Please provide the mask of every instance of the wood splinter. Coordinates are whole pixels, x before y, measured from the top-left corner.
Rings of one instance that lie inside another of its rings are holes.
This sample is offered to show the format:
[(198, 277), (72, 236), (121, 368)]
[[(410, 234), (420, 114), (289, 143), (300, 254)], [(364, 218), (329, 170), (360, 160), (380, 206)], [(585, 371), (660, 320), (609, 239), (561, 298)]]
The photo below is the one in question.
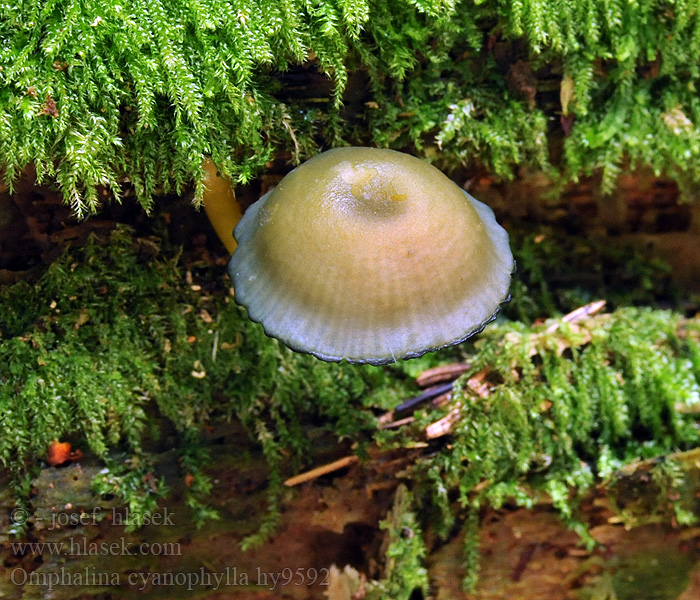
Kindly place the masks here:
[(567, 314), (557, 321), (549, 326), (546, 330), (547, 333), (552, 333), (558, 329), (561, 323), (574, 323), (599, 312), (606, 306), (606, 300), (598, 300), (583, 306), (582, 306)]
[(462, 406), (459, 402), (446, 416), (426, 427), (425, 433), (428, 440), (437, 438), (449, 434), (454, 426), (460, 418), (461, 410)]

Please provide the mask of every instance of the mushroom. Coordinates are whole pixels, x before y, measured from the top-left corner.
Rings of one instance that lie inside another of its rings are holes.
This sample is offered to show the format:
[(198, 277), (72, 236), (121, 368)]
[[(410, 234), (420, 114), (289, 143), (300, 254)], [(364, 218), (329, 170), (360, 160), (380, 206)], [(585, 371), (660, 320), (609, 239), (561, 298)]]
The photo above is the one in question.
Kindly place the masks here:
[(462, 342), (494, 319), (502, 302), (506, 301), (514, 264), (506, 231), (497, 224), (491, 209), (462, 190), (436, 168), (412, 156), (392, 150), (352, 147), (325, 151), (295, 169), (247, 211), (233, 233), (239, 245), (227, 268), (234, 285), (236, 301), (247, 308), (251, 319), (262, 324), (268, 336), (275, 337), (294, 350), (307, 353), (327, 361), (384, 364)]
[(233, 253), (236, 248), (236, 243), (232, 235), (233, 229), (240, 220), (242, 215), (241, 207), (236, 200), (230, 180), (219, 175), (216, 167), (210, 159), (205, 159), (202, 164), (205, 174), (204, 181), (205, 189), (203, 195), (203, 203), (205, 212), (217, 235), (227, 249), (229, 253)]

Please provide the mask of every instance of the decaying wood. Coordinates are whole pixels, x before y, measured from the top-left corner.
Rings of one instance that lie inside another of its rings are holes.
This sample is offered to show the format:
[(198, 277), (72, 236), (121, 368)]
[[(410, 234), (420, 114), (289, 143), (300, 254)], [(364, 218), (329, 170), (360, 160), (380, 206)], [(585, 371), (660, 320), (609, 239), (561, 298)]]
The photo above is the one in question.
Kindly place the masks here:
[[(401, 479), (401, 469), (417, 457), (371, 451), (367, 464), (319, 484), (296, 487), (285, 503), (280, 526), (268, 543), (256, 550), (241, 552), (239, 541), (252, 530), (264, 510), (264, 473), (259, 475), (256, 464), (236, 465), (234, 448), (223, 448), (214, 474), (217, 482), (212, 494), (224, 517), (194, 532), (182, 497), (177, 488), (166, 509), (173, 525), (152, 525), (131, 534), (115, 522), (124, 509), (98, 499), (90, 493), (90, 482), (98, 473), (98, 468), (73, 465), (62, 469), (46, 468), (35, 482), (35, 541), (73, 544), (76, 549), (54, 557), (48, 551), (19, 555), (6, 540), (2, 547), (4, 575), (0, 576), (0, 590), (6, 598), (53, 598), (63, 600), (95, 597), (108, 592), (111, 598), (148, 598), (165, 597), (246, 600), (352, 600), (382, 574), (385, 558), (380, 547), (384, 534), (377, 525), (391, 513), (392, 496)], [(591, 550), (583, 548), (577, 535), (566, 527), (546, 501), (529, 510), (510, 508), (483, 511), (480, 532), (480, 579), (475, 593), (465, 593), (460, 586), (464, 576), (463, 533), (442, 542), (426, 530), (427, 562), (432, 598), (443, 600), (528, 600), (582, 598), (648, 598), (647, 591), (667, 600), (695, 600), (700, 592), (700, 528), (679, 528), (657, 523), (633, 527), (615, 517), (608, 489), (598, 489), (582, 504), (582, 511), (599, 546)], [(56, 585), (50, 592), (40, 579), (62, 571), (85, 576), (112, 573), (122, 584), (116, 587)], [(173, 550), (160, 556), (88, 555), (78, 550), (88, 543), (135, 547), (144, 542)], [(162, 573), (184, 573), (203, 582), (206, 575), (228, 573), (228, 583), (220, 587), (197, 585), (190, 591), (183, 585), (166, 587), (155, 582)], [(644, 498), (654, 482), (642, 476), (652, 462), (641, 461), (622, 476), (634, 482), (635, 495)], [(699, 450), (680, 456), (688, 470), (688, 493), (697, 492)], [(278, 575), (288, 569), (303, 575), (310, 585), (281, 584)], [(35, 586), (15, 586), (9, 579), (11, 573), (35, 573)], [(54, 528), (54, 522), (72, 516), (84, 515), (86, 526)], [(627, 496), (623, 489), (614, 489), (615, 504)], [(369, 485), (375, 486), (375, 494), (365, 493)], [(94, 513), (106, 517), (92, 523)]]
[(426, 439), (430, 440), (449, 434), (456, 423), (457, 423), (460, 417), (461, 407), (462, 407), (461, 403), (457, 403), (446, 416), (428, 426), (425, 431)]
[[(317, 600), (348, 597), (334, 594), (350, 593), (350, 599), (381, 576), (385, 558), (380, 549), (384, 533), (378, 525), (390, 512), (394, 492), (401, 481), (410, 481), (410, 467), (429, 446), (383, 452), (371, 447), (361, 468), (331, 471), (335, 476), (290, 490), (276, 534), (260, 548), (245, 552), (240, 549), (241, 538), (254, 531), (265, 511), (266, 474), (260, 455), (241, 462), (240, 436), (230, 434), (233, 445), (217, 445), (218, 459), (211, 472), (215, 482), (211, 497), (222, 518), (193, 531), (181, 484), (174, 483), (172, 499), (158, 510), (172, 519), (172, 525), (151, 525), (130, 534), (117, 522), (128, 513), (113, 500), (106, 501), (92, 494), (90, 486), (100, 468), (73, 464), (63, 468), (45, 468), (34, 482), (32, 542), (73, 543), (76, 549), (54, 557), (47, 551), (18, 553), (5, 538), (0, 547), (4, 568), (0, 576), (0, 593), (8, 599), (53, 597), (57, 600), (98, 597), (151, 599), (156, 597), (249, 600)], [(647, 475), (655, 461), (642, 461), (623, 470), (618, 486), (596, 489), (580, 508), (599, 546), (591, 551), (581, 547), (578, 535), (567, 529), (547, 501), (530, 510), (509, 508), (483, 511), (480, 533), (480, 577), (476, 592), (468, 594), (460, 588), (464, 572), (463, 535), (459, 533), (444, 542), (425, 530), (431, 597), (443, 600), (525, 600), (591, 598), (648, 598), (647, 589), (667, 600), (694, 600), (700, 596), (700, 529), (653, 523), (632, 528), (612, 510), (613, 504), (640, 502), (656, 493), (655, 482)], [(50, 592), (41, 578), (60, 574), (63, 570), (80, 576), (110, 573), (121, 582), (117, 587), (57, 585)], [(162, 555), (80, 554), (84, 543), (128, 545), (133, 548), (142, 543), (161, 544)], [(220, 587), (197, 585), (190, 591), (183, 585), (164, 587), (155, 578), (165, 573), (182, 573), (201, 580), (208, 575), (228, 573), (228, 584)], [(697, 494), (700, 477), (700, 449), (674, 456), (687, 470), (685, 494)], [(302, 574), (309, 584), (281, 583), (278, 576), (286, 569)], [(34, 573), (36, 585), (16, 586), (10, 579), (11, 573)], [(334, 563), (342, 573), (352, 564), (352, 586), (333, 579), (331, 567)], [(53, 526), (83, 515), (85, 526)], [(0, 492), (2, 513), (10, 514), (11, 506)], [(316, 460), (330, 466), (325, 447), (320, 457), (316, 448)], [(163, 464), (172, 465), (172, 454), (165, 454)]]

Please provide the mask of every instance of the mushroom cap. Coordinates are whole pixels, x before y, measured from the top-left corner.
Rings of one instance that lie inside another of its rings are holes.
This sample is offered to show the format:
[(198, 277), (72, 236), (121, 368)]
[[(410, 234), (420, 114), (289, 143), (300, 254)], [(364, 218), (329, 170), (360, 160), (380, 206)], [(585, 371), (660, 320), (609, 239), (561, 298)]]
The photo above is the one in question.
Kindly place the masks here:
[(470, 196), (433, 166), (412, 156), (392, 150), (352, 147), (330, 150), (311, 159), (286, 175), (279, 185), (249, 208), (233, 233), (239, 245), (227, 268), (233, 281), (236, 301), (247, 308), (251, 319), (262, 324), (268, 336), (275, 337), (294, 350), (309, 353), (323, 360), (383, 364), (462, 342), (494, 319), (502, 302), (506, 301), (514, 264), (506, 231), (497, 224), (491, 209)]

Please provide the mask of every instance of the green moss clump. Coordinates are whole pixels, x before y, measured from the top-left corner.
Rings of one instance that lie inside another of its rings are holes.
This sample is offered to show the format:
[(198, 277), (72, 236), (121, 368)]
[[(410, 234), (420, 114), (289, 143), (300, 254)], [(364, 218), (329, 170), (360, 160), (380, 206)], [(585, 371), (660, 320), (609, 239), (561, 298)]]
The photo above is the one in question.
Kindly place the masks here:
[(428, 574), (424, 564), (426, 549), (420, 528), (420, 524), (415, 512), (412, 495), (404, 485), (400, 485), (395, 494), (393, 506), (386, 518), (380, 524), (380, 528), (386, 532), (381, 554), (385, 557), (384, 572), (381, 580), (370, 584), (367, 597), (373, 599), (410, 600), (420, 591), (425, 598), (429, 587)]
[[(624, 465), (698, 447), (700, 400), (700, 372), (697, 359), (700, 352), (700, 324), (697, 320), (685, 323), (681, 333), (678, 314), (647, 309), (623, 308), (579, 326), (560, 325), (556, 332), (545, 332), (545, 328), (503, 323), (487, 330), (476, 344), (472, 370), (461, 379), (452, 401), (459, 404), (460, 417), (447, 445), (415, 465), (413, 475), (426, 485), (418, 485), (423, 501), (441, 516), (435, 531), (445, 536), (450, 534), (462, 507), (473, 517), (483, 505), (498, 508), (507, 502), (529, 507), (545, 494), (567, 523), (589, 543), (593, 542), (576, 513), (577, 502), (598, 482), (612, 483)], [(682, 484), (684, 472), (663, 459), (651, 471), (661, 499), (651, 511), (664, 512), (668, 507), (669, 492)], [(478, 397), (465, 384), (470, 376), (487, 368), (490, 391), (486, 397)], [(468, 584), (475, 583), (475, 550), (478, 545), (478, 530), (471, 526), (467, 542)], [(694, 505), (680, 500), (673, 504), (673, 517), (686, 524), (697, 518)], [(434, 410), (419, 417), (420, 428), (445, 414)]]
[[(0, 138), (0, 167), (9, 183), (28, 162), (36, 163), (38, 179), (55, 178), (71, 205), (79, 215), (94, 210), (98, 204), (97, 185), (109, 186), (118, 196), (123, 179), (128, 178), (142, 204), (149, 207), (154, 190), (182, 190), (184, 186), (202, 179), (201, 158), (210, 154), (218, 166), (236, 181), (244, 182), (269, 159), (275, 147), (299, 143), (304, 154), (316, 152), (316, 145), (303, 123), (324, 128), (330, 140), (347, 74), (345, 63), (350, 47), (369, 23), (370, 2), (359, 0), (307, 3), (295, 0), (286, 3), (218, 0), (198, 2), (72, 2), (61, 0), (49, 3), (32, 1), (6, 6), (0, 19)], [(276, 100), (281, 86), (275, 74), (313, 58), (316, 67), (332, 76), (336, 90), (326, 104), (331, 114), (326, 116)], [(402, 9), (433, 16), (448, 10), (440, 0), (416, 8), (411, 2), (400, 3)]]
[[(559, 173), (565, 181), (601, 170), (604, 190), (610, 190), (623, 164), (646, 165), (676, 178), (688, 190), (697, 183), (700, 163), (700, 67), (700, 13), (694, 2), (597, 0), (490, 2), (471, 0), (337, 0), (265, 2), (218, 0), (159, 2), (82, 2), (33, 0), (6, 6), (0, 18), (0, 168), (9, 184), (28, 163), (35, 163), (39, 180), (54, 179), (77, 214), (92, 212), (98, 204), (97, 186), (108, 186), (119, 197), (122, 182), (130, 181), (140, 202), (148, 208), (155, 191), (181, 190), (195, 181), (197, 200), (203, 195), (201, 158), (211, 156), (220, 169), (238, 183), (248, 181), (278, 149), (294, 149), (294, 160), (309, 158), (321, 148), (352, 143), (413, 149), (448, 170), (464, 164), (482, 164), (495, 174), (510, 178), (522, 165)], [(299, 93), (299, 78), (313, 93)]]

